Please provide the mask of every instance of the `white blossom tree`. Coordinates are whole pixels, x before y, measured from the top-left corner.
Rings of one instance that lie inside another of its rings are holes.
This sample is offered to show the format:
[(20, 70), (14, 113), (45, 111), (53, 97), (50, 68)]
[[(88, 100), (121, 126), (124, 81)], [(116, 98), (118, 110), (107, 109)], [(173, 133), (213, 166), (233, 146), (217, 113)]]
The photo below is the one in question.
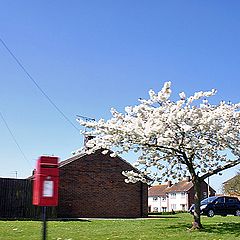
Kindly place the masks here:
[(170, 100), (171, 90), (171, 82), (166, 82), (160, 92), (156, 93), (152, 90), (149, 91), (149, 100), (139, 99), (139, 105), (124, 108), (126, 113), (120, 113), (112, 109), (112, 118), (106, 121), (102, 119), (98, 121), (90, 122), (79, 120), (80, 124), (91, 129), (84, 134), (96, 136), (87, 143), (89, 153), (93, 152), (101, 148), (105, 154), (111, 149), (115, 150), (112, 156), (126, 152), (132, 151), (138, 153), (139, 157), (135, 165), (143, 168), (141, 173), (132, 171), (122, 173), (127, 177), (125, 182), (134, 182), (139, 181), (146, 182), (146, 175), (155, 180), (167, 180), (170, 178), (181, 179), (186, 176), (191, 176), (195, 191), (195, 207), (193, 228), (202, 228), (200, 216), (201, 184), (205, 179), (224, 170), (232, 167), (240, 163), (240, 111), (239, 113), (240, 104), (226, 103), (222, 101), (216, 105), (211, 105), (207, 99), (216, 94), (216, 90), (195, 92), (197, 93), (187, 98), (184, 92), (179, 93), (180, 99), (174, 102)]

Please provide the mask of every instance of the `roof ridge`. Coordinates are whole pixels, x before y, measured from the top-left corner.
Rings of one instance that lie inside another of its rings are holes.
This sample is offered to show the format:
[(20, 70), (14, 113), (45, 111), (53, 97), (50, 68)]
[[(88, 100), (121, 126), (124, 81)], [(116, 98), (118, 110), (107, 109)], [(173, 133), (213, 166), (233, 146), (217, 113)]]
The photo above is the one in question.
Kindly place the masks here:
[(70, 163), (88, 154), (85, 152), (81, 152), (77, 154), (76, 153), (73, 157), (72, 155), (71, 157), (64, 160), (60, 162), (59, 163), (59, 167), (65, 166), (65, 165)]
[[(59, 163), (59, 167), (61, 167), (74, 161), (78, 159), (87, 155), (92, 155), (90, 154), (89, 154), (84, 150), (86, 149), (82, 149), (82, 151), (78, 153), (71, 157), (64, 160)], [(135, 170), (140, 173), (141, 171), (135, 167), (129, 162), (121, 157), (122, 156), (117, 155), (116, 157), (118, 158), (127, 164), (132, 168)], [(98, 151), (102, 151), (101, 152), (101, 154), (105, 155), (102, 152), (104, 150), (100, 149), (92, 153), (93, 154), (94, 154)], [(111, 153), (115, 152), (111, 150), (107, 150)]]

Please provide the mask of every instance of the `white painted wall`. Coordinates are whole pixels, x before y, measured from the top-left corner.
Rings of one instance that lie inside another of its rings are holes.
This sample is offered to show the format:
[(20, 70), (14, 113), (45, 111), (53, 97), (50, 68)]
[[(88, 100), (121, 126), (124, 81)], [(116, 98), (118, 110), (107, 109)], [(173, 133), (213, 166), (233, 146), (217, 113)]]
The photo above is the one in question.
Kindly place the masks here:
[(185, 210), (186, 212), (189, 208), (188, 203), (188, 196), (186, 192), (178, 192), (174, 193), (169, 193), (168, 197), (148, 197), (148, 205), (151, 209), (150, 210), (151, 212), (155, 212), (172, 211), (172, 210), (177, 211)]
[(188, 201), (188, 196), (186, 192), (178, 192), (174, 193), (170, 193), (169, 196), (169, 211), (173, 210), (175, 211), (188, 210), (188, 206), (187, 199)]
[(159, 197), (148, 197), (148, 205), (150, 208), (150, 212), (161, 212), (161, 198)]

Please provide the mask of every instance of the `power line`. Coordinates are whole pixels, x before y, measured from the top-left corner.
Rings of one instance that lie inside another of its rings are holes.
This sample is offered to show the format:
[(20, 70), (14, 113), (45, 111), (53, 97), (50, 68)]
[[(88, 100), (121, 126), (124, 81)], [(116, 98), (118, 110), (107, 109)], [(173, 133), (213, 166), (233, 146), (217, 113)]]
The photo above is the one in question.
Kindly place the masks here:
[(0, 40), (2, 44), (12, 57), (20, 67), (25, 73), (28, 77), (34, 84), (42, 94), (60, 114), (64, 117), (66, 121), (70, 124), (78, 131), (80, 130), (72, 123), (72, 122), (64, 113), (51, 99), (43, 90), (36, 81), (26, 69), (20, 61), (13, 53), (8, 47), (4, 41), (3, 41), (1, 37)]
[(13, 140), (21, 153), (24, 159), (28, 162), (31, 167), (32, 167), (28, 159), (24, 153), (17, 140), (10, 128), (2, 113), (0, 112), (1, 119), (2, 119), (5, 125), (9, 132), (12, 137)]

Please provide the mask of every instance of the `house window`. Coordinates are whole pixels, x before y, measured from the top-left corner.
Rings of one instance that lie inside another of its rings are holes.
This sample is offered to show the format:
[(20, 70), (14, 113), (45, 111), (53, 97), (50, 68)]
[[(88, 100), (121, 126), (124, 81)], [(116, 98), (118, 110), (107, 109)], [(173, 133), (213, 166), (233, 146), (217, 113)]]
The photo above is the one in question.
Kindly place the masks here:
[(185, 192), (181, 192), (181, 198), (185, 198), (186, 193)]
[(165, 212), (167, 211), (167, 207), (162, 207), (162, 211)]
[(158, 199), (158, 197), (153, 197), (153, 201), (157, 201)]
[(158, 207), (153, 207), (153, 212), (158, 212)]
[(170, 198), (175, 199), (176, 199), (176, 193), (170, 193)]
[(176, 204), (171, 204), (171, 208), (172, 210), (176, 210)]
[(186, 209), (186, 204), (181, 204), (182, 211), (185, 211)]

